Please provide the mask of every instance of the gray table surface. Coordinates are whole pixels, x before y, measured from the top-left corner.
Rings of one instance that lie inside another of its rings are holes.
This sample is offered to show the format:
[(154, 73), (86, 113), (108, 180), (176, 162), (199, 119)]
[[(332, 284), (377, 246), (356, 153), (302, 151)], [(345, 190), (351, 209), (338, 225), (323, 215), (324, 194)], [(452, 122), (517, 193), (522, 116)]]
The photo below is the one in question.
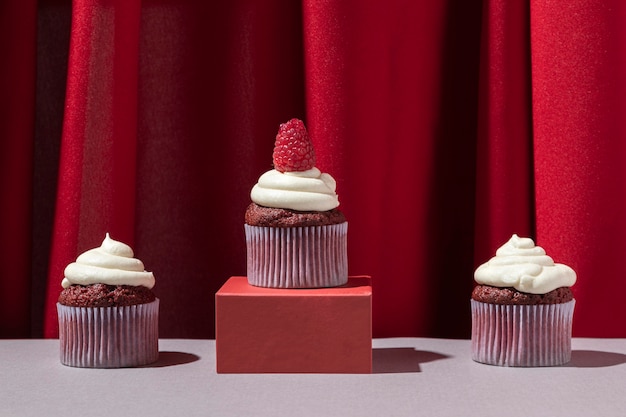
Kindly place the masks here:
[(162, 339), (159, 343), (160, 360), (152, 366), (128, 369), (84, 369), (65, 367), (58, 361), (58, 340), (0, 340), (0, 416), (321, 416), (626, 416), (626, 339), (596, 339), (574, 338), (572, 360), (568, 365), (551, 368), (503, 368), (474, 363), (469, 356), (470, 341), (420, 338), (393, 338), (373, 340), (373, 374), (217, 374), (215, 370), (215, 340)]

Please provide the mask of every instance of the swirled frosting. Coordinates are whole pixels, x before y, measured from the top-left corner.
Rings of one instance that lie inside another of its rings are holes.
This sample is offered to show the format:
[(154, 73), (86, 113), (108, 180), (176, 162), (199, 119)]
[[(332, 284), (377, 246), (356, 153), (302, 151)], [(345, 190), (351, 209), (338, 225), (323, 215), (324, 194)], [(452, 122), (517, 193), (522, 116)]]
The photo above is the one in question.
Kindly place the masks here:
[(145, 271), (144, 264), (138, 259), (134, 258), (133, 251), (129, 245), (111, 239), (108, 232), (100, 247), (89, 250), (79, 255), (75, 262), (69, 264), (65, 269), (62, 287), (67, 288), (73, 284), (86, 285), (100, 283), (110, 285), (117, 285), (144, 286), (150, 289), (155, 285), (155, 279), (152, 273)]
[(252, 189), (251, 194), (252, 201), (259, 205), (267, 207), (289, 209), (300, 211), (326, 211), (336, 208), (339, 204), (338, 197), (336, 193), (336, 182), (330, 174), (323, 173), (315, 167), (305, 171), (295, 172), (280, 172), (276, 170), (267, 171), (262, 175)]
[(555, 263), (551, 257), (547, 255), (543, 248), (535, 245), (531, 238), (521, 238), (514, 234), (509, 241), (499, 248), (496, 252), (496, 256), (478, 267), (474, 274), (476, 283), (498, 287), (512, 287), (519, 291), (534, 294), (545, 294), (557, 288), (573, 286), (576, 281), (576, 274), (573, 269), (566, 265)]

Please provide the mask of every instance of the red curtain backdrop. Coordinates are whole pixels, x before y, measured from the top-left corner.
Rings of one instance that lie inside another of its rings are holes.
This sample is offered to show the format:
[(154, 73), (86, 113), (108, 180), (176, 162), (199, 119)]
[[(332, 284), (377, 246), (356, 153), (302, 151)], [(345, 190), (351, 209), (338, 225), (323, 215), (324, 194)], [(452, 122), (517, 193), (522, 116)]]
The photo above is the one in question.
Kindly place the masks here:
[(626, 124), (623, 120), (626, 100), (626, 11), (622, 1), (574, 0), (566, 2), (489, 0), (422, 2), (402, 1), (234, 1), (217, 3), (188, 0), (9, 0), (0, 3), (0, 197), (0, 260), (5, 269), (0, 276), (0, 337), (57, 337), (56, 303), (65, 266), (84, 250), (100, 245), (105, 233), (129, 244), (157, 278), (156, 293), (161, 300), (160, 337), (214, 338), (214, 294), (231, 275), (245, 275), (244, 213), (252, 185), (271, 165), (272, 144), (279, 124), (295, 116), (305, 120), (317, 151), (319, 167), (336, 177), (341, 206), (349, 221), (349, 272), (373, 276), (373, 336), (470, 337), (469, 301), (474, 270), (514, 233), (534, 238), (556, 261), (569, 264), (578, 272), (574, 337), (626, 337), (626, 306), (618, 297), (626, 288), (626, 217)]

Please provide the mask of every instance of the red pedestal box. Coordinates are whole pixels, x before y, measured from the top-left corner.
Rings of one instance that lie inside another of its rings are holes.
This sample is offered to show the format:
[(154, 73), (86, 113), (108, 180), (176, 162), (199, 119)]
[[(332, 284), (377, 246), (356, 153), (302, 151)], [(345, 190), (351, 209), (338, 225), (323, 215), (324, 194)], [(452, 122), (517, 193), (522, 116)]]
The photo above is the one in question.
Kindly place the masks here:
[(371, 373), (372, 368), (371, 325), (371, 282), (368, 276), (350, 277), (347, 284), (341, 287), (313, 289), (278, 289), (254, 287), (248, 284), (246, 277), (231, 277), (216, 294), (216, 349), (218, 373)]

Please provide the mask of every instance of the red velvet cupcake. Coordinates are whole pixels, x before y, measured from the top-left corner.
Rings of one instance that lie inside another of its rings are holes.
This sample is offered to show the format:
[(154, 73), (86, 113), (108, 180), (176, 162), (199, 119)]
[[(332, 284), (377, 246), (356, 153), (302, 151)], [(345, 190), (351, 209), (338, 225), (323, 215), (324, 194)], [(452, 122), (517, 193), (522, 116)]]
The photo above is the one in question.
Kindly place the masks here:
[(62, 282), (63, 289), (58, 299), (57, 308), (59, 319), (60, 359), (62, 364), (75, 367), (96, 368), (114, 368), (139, 366), (155, 362), (158, 358), (158, 319), (159, 301), (151, 290), (155, 282), (153, 274), (144, 270), (143, 263), (134, 257), (131, 247), (111, 239), (107, 233), (101, 247), (90, 250), (80, 255), (75, 262), (68, 265), (65, 270), (65, 277)]
[(478, 284), (473, 290), (471, 298), (472, 320), (472, 357), (475, 361), (492, 365), (518, 367), (556, 366), (569, 362), (571, 357), (571, 332), (575, 300), (570, 288), (576, 281), (576, 273), (566, 265), (554, 263), (541, 247), (535, 246), (533, 240), (514, 236), (496, 252), (496, 256), (475, 271), (475, 279)]
[(347, 246), (347, 222), (342, 212), (338, 209), (339, 201), (335, 192), (336, 182), (329, 174), (320, 172), (315, 166), (315, 154), (303, 122), (297, 119), (293, 119), (279, 127), (273, 154), (274, 169), (263, 174), (250, 193), (252, 201), (245, 214), (245, 228), (247, 248), (247, 274), (249, 283), (256, 286), (279, 288), (312, 288), (340, 286), (348, 281)]

